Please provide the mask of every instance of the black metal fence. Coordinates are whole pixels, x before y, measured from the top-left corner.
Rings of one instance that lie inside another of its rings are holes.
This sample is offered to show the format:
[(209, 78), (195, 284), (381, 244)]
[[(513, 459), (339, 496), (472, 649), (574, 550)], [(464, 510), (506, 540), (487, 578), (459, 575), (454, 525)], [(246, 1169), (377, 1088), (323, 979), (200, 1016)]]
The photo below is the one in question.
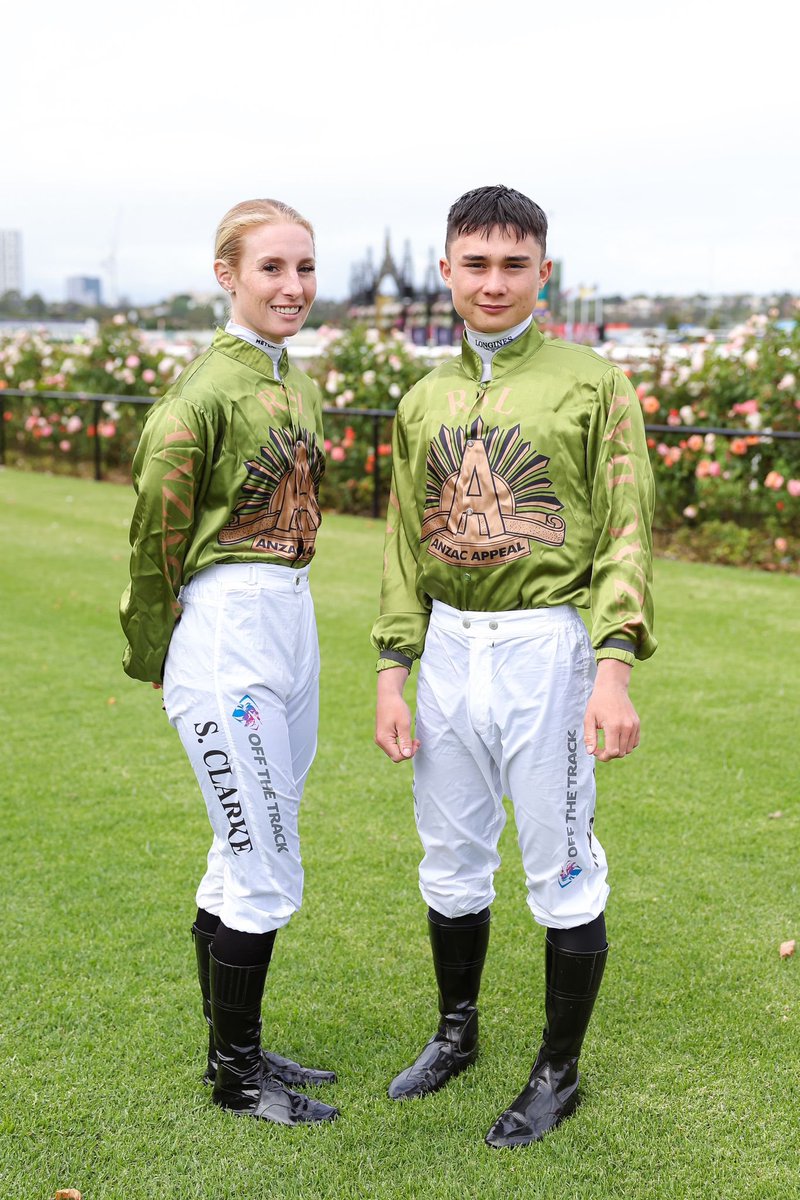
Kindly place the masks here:
[[(30, 400), (61, 401), (91, 405), (93, 415), (93, 432), (90, 436), (95, 480), (100, 481), (104, 478), (103, 455), (103, 440), (98, 430), (103, 416), (103, 405), (109, 403), (120, 405), (149, 406), (156, 402), (157, 397), (128, 396), (79, 392), (35, 391), (8, 388), (0, 390), (0, 467), (6, 463), (6, 399), (11, 398)], [(380, 498), (381, 481), (379, 448), (381, 422), (394, 417), (394, 410), (323, 406), (323, 412), (326, 417), (339, 419), (366, 418), (371, 420), (374, 464), (371, 513), (376, 518), (382, 516)], [(725, 428), (715, 426), (649, 425), (644, 426), (647, 433), (665, 436), (685, 436), (713, 434), (725, 438), (755, 438), (764, 443), (777, 440), (800, 441), (800, 432)]]

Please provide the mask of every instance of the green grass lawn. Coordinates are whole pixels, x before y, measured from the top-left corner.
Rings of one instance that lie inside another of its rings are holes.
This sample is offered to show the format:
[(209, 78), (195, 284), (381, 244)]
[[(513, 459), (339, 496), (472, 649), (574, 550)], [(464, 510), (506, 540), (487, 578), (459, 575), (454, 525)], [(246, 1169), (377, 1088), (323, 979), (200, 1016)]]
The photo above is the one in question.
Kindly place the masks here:
[(506, 830), (482, 1001), (481, 1061), (437, 1096), (399, 1106), (385, 1098), (386, 1085), (433, 1031), (435, 1006), (407, 766), (393, 767), (372, 744), (373, 653), (368, 640), (380, 576), (382, 529), (366, 520), (327, 516), (313, 573), (323, 655), (321, 739), (301, 818), (307, 883), (305, 908), (279, 936), (263, 1014), (270, 1046), (339, 1071), (340, 1084), (321, 1093), (343, 1112), (333, 1126), (290, 1130), (238, 1119), (215, 1109), (200, 1082), (204, 1037), (189, 929), (208, 842), (207, 818), (188, 765), (154, 691), (123, 676), (116, 606), (125, 581), (131, 493), (123, 487), (0, 471), (3, 913), (0, 1027), (0, 1197), (46, 1200), (60, 1187), (76, 1187), (87, 1200), (312, 1200), (316, 1197), (499, 1200), (506, 1197), (779, 1198), (798, 1194), (800, 956), (780, 961), (778, 944), (800, 934), (797, 717), (800, 688), (800, 585), (797, 579), (662, 561), (656, 565), (659, 653), (635, 671), (634, 695), (644, 727), (642, 746), (628, 761), (598, 767), (600, 794), (596, 826), (611, 864), (609, 967), (583, 1055), (584, 1102), (576, 1116), (538, 1146), (515, 1152), (491, 1151), (482, 1134), (526, 1079), (542, 1025), (543, 931), (529, 919), (512, 820)]

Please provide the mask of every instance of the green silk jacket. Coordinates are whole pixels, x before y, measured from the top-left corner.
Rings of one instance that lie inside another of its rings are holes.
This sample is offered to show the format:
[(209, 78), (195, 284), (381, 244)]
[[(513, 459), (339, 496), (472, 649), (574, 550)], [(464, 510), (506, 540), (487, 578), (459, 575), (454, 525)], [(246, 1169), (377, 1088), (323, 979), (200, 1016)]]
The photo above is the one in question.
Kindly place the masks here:
[(387, 526), (380, 613), (371, 638), (379, 653), (379, 668), (411, 664), (423, 651), (432, 598), (464, 611), (506, 611), (568, 604), (591, 609), (591, 635), (597, 658), (611, 657), (630, 663), (654, 653), (651, 526), (655, 491), (639, 401), (625, 374), (586, 347), (547, 340), (534, 325), (493, 357), (493, 380), (481, 384), (482, 362), (464, 339), (461, 356), (439, 366), (412, 388), (399, 405), (393, 433), (393, 472)]
[(258, 348), (218, 329), (209, 350), (194, 360), (149, 412), (133, 464), (133, 478), (137, 499), (131, 527), (131, 583), (121, 599), (120, 618), (128, 642), (123, 659), (124, 670), (135, 678), (159, 683), (172, 631), (181, 611), (179, 588), (207, 565), (229, 562), (260, 562), (299, 568), (311, 560), (321, 516), (316, 495), (324, 468), (321, 399), (317, 386), (282, 355), (277, 382), (271, 360)]

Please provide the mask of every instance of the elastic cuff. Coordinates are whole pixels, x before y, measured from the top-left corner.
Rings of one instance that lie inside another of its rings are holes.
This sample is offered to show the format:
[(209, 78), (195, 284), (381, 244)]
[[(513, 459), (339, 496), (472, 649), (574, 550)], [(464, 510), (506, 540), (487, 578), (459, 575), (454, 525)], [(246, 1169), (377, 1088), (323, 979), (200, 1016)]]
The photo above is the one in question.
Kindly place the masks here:
[(413, 659), (399, 651), (393, 650), (384, 650), (380, 652), (377, 669), (380, 671), (389, 667), (400, 666), (405, 668), (410, 671), (413, 664)]
[(627, 638), (609, 636), (601, 644), (598, 649), (602, 650), (607, 649), (614, 649), (635, 654), (635, 643)]
[(623, 662), (630, 666), (634, 665), (636, 660), (634, 653), (611, 648), (602, 648), (596, 651), (596, 663), (604, 659), (612, 659)]

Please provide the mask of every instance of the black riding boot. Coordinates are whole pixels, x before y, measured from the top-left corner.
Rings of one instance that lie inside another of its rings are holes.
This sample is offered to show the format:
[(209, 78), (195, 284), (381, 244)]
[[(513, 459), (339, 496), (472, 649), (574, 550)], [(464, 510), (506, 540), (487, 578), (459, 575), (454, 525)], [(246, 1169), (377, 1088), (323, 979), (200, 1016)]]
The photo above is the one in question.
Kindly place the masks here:
[(488, 946), (490, 922), (488, 909), (470, 924), (440, 924), (428, 917), (430, 937), (439, 995), (440, 1024), (436, 1033), (425, 1046), (416, 1061), (393, 1080), (388, 1089), (389, 1098), (396, 1100), (419, 1097), (436, 1091), (476, 1060), (478, 1049), (478, 1014), (477, 1003), (482, 971)]
[[(209, 957), (214, 935), (206, 932), (193, 925), (192, 930), (196, 951), (198, 974), (203, 1003), (203, 1013), (209, 1029), (209, 1041), (207, 1067), (202, 1083), (211, 1084), (216, 1079), (217, 1061), (212, 1022), (209, 974)], [(262, 1059), (273, 1076), (291, 1087), (303, 1087), (336, 1082), (335, 1071), (307, 1068), (289, 1059), (262, 1049)]]
[(292, 1091), (271, 1073), (263, 1058), (260, 1044), (261, 1026), (261, 1006), (268, 965), (245, 967), (220, 963), (211, 952), (209, 957), (211, 1008), (217, 1067), (212, 1099), (217, 1105), (241, 1115), (249, 1115), (279, 1124), (290, 1125), (333, 1120), (339, 1113), (334, 1107)]
[(608, 947), (595, 953), (579, 954), (557, 948), (547, 938), (546, 944), (546, 1024), (541, 1045), (528, 1084), (490, 1129), (485, 1140), (492, 1147), (515, 1147), (538, 1141), (574, 1111), (578, 1102), (578, 1059), (602, 978)]

